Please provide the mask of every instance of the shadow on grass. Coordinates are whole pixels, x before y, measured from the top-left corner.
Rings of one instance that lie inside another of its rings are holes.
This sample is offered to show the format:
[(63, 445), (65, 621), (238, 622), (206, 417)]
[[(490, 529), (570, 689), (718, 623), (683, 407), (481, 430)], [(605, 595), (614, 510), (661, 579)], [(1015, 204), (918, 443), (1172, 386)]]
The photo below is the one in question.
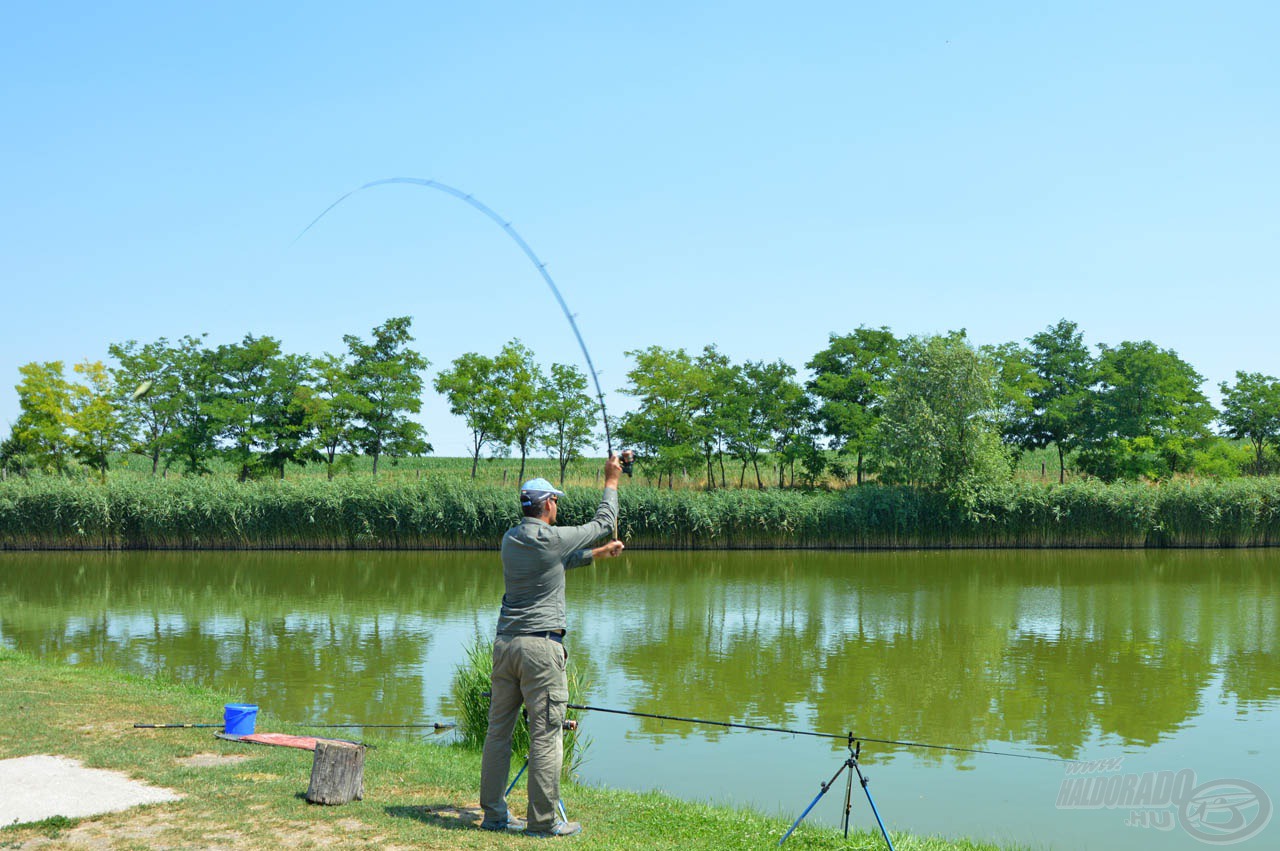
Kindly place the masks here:
[(438, 803), (422, 806), (388, 806), (383, 809), (389, 817), (411, 819), (427, 824), (449, 830), (478, 828), (482, 818), (482, 810), (478, 807), (461, 807), (448, 803)]

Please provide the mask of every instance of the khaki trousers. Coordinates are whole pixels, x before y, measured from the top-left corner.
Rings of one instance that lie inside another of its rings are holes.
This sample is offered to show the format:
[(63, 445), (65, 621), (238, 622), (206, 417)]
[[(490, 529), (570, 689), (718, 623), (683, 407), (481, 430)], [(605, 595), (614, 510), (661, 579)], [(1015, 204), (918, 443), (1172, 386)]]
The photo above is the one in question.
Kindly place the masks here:
[(543, 637), (498, 635), (494, 645), (490, 711), (482, 761), (480, 798), (486, 823), (506, 823), (509, 814), (504, 794), (510, 773), (512, 733), (522, 704), (527, 708), (530, 732), (527, 830), (548, 831), (556, 821), (563, 758), (562, 729), (568, 698), (566, 670), (567, 654), (561, 643)]

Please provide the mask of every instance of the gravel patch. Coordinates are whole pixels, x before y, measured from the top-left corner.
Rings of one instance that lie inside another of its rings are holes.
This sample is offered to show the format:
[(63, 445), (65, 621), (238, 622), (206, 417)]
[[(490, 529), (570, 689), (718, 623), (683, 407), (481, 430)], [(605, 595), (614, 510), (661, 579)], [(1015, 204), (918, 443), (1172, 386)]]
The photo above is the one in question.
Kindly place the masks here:
[(82, 818), (126, 809), (143, 804), (177, 801), (182, 797), (172, 790), (150, 786), (130, 779), (124, 773), (84, 767), (78, 760), (53, 755), (36, 755), (0, 761), (0, 820), (0, 826), (34, 822), (55, 816)]

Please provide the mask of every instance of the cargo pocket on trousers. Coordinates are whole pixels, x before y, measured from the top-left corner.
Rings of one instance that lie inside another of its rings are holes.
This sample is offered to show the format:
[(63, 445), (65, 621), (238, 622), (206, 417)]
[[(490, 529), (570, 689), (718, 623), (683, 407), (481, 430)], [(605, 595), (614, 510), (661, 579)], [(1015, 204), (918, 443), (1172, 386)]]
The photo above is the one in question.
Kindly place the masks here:
[(568, 694), (567, 689), (553, 688), (549, 690), (547, 708), (548, 716), (547, 720), (549, 729), (558, 732), (562, 729), (567, 713)]

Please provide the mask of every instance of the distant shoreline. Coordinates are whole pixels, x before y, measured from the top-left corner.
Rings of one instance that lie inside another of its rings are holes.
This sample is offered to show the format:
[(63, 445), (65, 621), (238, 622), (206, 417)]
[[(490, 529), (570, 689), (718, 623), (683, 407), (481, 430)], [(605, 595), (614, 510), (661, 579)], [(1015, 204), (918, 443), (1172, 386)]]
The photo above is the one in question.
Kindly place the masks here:
[[(1017, 482), (982, 493), (970, 506), (958, 507), (940, 495), (906, 488), (866, 485), (841, 491), (779, 489), (667, 490), (640, 485), (623, 486), (619, 537), (637, 549), (704, 550), (791, 549), (873, 550), (928, 549), (1236, 548), (1280, 546), (1280, 478), (1150, 484), (1080, 482), (1057, 485)], [(120, 477), (100, 483), (54, 478), (12, 479), (0, 484), (0, 550), (490, 550), (519, 516), (510, 487), (435, 476), (410, 481), (352, 477), (238, 483), (220, 478), (149, 479)], [(570, 486), (561, 507), (561, 523), (581, 523), (590, 517), (599, 501), (598, 488)]]

